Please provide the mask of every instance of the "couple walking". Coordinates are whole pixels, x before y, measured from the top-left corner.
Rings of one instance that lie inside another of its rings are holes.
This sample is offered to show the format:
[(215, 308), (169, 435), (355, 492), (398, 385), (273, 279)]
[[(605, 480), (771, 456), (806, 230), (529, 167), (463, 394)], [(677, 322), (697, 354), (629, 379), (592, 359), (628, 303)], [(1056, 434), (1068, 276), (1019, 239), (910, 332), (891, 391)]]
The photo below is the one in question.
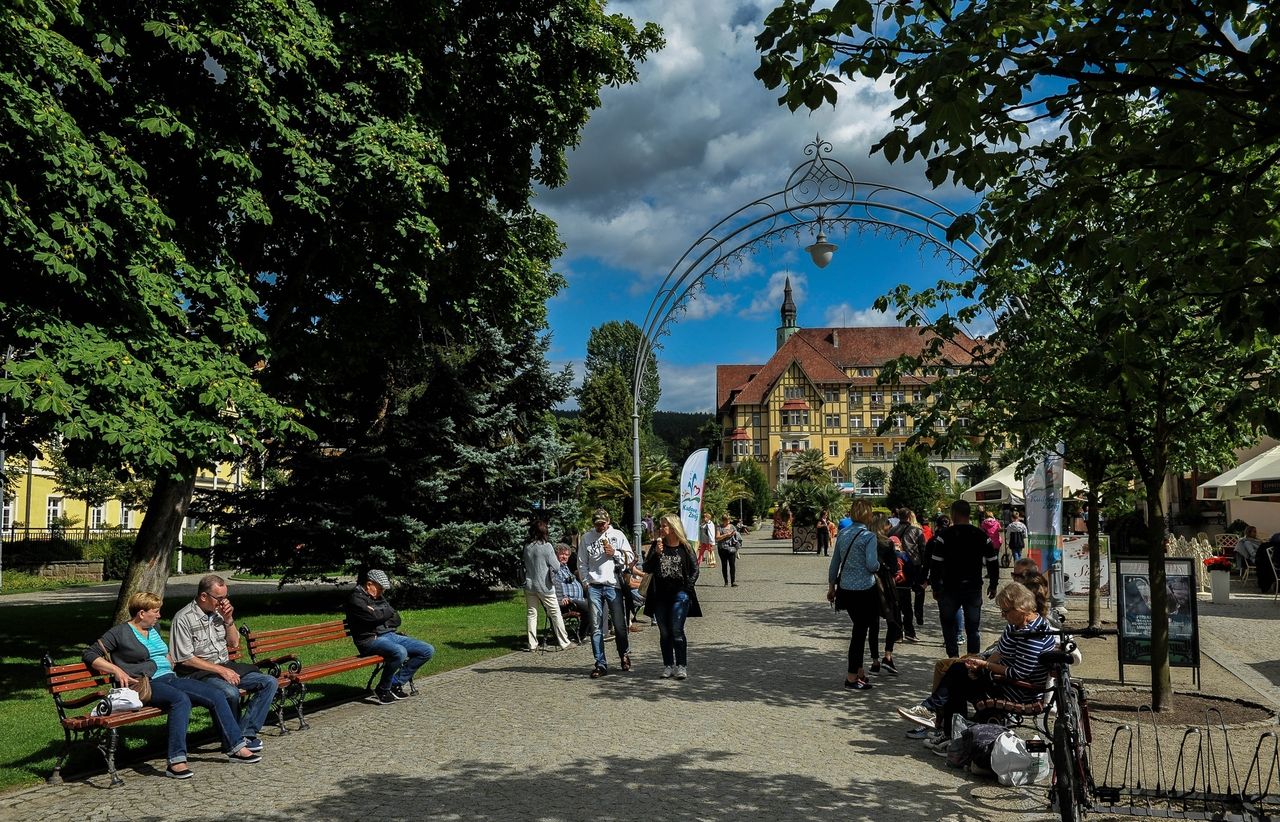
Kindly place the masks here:
[[(705, 564), (704, 557), (710, 557), (713, 550), (719, 555), (721, 568), (725, 586), (737, 587), (736, 580), (736, 557), (741, 544), (741, 537), (727, 513), (722, 515), (719, 529), (715, 526), (712, 516), (709, 512), (704, 512), (699, 530), (699, 546), (697, 562), (700, 566)], [(715, 567), (714, 557), (710, 558), (709, 567)]]

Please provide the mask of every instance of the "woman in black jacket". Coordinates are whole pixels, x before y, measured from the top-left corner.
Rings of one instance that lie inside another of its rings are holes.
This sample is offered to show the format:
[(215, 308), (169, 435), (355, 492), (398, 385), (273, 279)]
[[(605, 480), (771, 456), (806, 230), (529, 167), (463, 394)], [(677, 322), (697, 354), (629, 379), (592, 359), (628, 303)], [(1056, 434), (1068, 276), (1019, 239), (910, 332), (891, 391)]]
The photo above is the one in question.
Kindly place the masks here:
[(152, 592), (136, 592), (128, 601), (129, 621), (111, 627), (99, 640), (85, 648), (81, 660), (93, 670), (111, 676), (119, 687), (134, 687), (142, 676), (150, 677), (152, 694), (149, 705), (167, 710), (168, 747), (166, 776), (177, 779), (189, 779), (193, 774), (187, 763), (186, 736), (192, 704), (209, 709), (231, 762), (256, 763), (262, 758), (257, 752), (249, 750), (246, 741), (239, 733), (240, 723), (222, 693), (211, 685), (193, 678), (178, 677), (173, 670), (172, 659), (156, 625), (160, 618), (161, 598)]
[(664, 666), (662, 678), (687, 679), (687, 642), (684, 626), (687, 617), (702, 617), (695, 588), (699, 573), (696, 555), (690, 545), (679, 520), (675, 515), (664, 515), (658, 523), (658, 538), (648, 548), (642, 570), (651, 575), (644, 612), (657, 620)]

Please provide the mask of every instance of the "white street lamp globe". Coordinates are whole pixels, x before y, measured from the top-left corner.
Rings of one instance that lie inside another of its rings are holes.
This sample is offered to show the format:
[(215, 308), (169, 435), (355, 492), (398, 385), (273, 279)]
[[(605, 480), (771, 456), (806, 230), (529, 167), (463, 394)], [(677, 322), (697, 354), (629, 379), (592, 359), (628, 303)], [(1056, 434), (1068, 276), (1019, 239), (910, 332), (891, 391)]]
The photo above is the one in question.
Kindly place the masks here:
[(830, 262), (834, 253), (838, 247), (837, 245), (827, 242), (825, 234), (820, 232), (816, 237), (816, 241), (805, 249), (810, 255), (815, 265), (819, 268), (825, 268)]

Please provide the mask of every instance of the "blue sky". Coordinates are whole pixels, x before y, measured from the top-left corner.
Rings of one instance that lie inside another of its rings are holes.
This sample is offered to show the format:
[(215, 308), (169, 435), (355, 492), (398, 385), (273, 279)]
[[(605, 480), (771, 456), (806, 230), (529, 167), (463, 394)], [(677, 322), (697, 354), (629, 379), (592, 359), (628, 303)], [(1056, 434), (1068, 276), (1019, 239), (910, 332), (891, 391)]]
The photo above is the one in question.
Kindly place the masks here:
[[(668, 45), (641, 67), (638, 84), (602, 92), (602, 105), (584, 131), (582, 143), (569, 157), (570, 182), (562, 189), (540, 192), (536, 205), (556, 220), (567, 249), (556, 265), (570, 285), (549, 303), (553, 363), (573, 363), (579, 381), (590, 328), (610, 320), (641, 322), (662, 279), (690, 245), (728, 213), (785, 185), (790, 172), (804, 161), (803, 149), (820, 133), (859, 180), (888, 183), (919, 192), (960, 212), (975, 200), (970, 192), (931, 189), (920, 165), (891, 165), (869, 154), (870, 145), (889, 128), (894, 99), (887, 83), (847, 85), (836, 108), (792, 113), (775, 102), (778, 95), (751, 76), (759, 60), (753, 42), (771, 5), (705, 0), (699, 3), (611, 2), (607, 10), (663, 25)], [(717, 363), (763, 363), (772, 353), (784, 278), (791, 276), (801, 326), (894, 324), (897, 320), (873, 312), (873, 300), (901, 282), (922, 287), (949, 273), (935, 252), (914, 242), (856, 231), (827, 233), (840, 248), (827, 269), (817, 269), (803, 250), (810, 236), (764, 248), (708, 285), (672, 327), (658, 354), (663, 393), (659, 409), (677, 411), (711, 411), (714, 404), (714, 368)]]

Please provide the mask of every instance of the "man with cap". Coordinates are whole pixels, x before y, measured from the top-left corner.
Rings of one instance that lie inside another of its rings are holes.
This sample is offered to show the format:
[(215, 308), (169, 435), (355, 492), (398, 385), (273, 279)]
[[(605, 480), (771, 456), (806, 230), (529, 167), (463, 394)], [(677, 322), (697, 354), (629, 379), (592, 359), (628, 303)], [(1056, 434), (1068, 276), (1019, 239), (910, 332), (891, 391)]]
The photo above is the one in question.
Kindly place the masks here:
[(604, 626), (606, 619), (611, 617), (615, 631), (615, 639), (623, 671), (632, 670), (629, 654), (628, 621), (622, 592), (619, 588), (619, 572), (633, 563), (635, 558), (632, 547), (624, 534), (610, 525), (610, 515), (603, 509), (597, 509), (593, 516), (594, 529), (586, 532), (581, 538), (577, 552), (579, 577), (586, 586), (592, 614), (592, 642), (595, 664), (590, 676), (596, 679), (609, 673), (604, 648)]
[(402, 622), (400, 616), (383, 596), (392, 587), (388, 576), (383, 570), (373, 569), (368, 571), (358, 583), (346, 605), (346, 617), (352, 638), (360, 654), (364, 656), (377, 655), (383, 657), (383, 671), (375, 692), (378, 702), (385, 705), (410, 696), (403, 686), (410, 682), (419, 668), (434, 656), (434, 648), (429, 643), (396, 632)]

